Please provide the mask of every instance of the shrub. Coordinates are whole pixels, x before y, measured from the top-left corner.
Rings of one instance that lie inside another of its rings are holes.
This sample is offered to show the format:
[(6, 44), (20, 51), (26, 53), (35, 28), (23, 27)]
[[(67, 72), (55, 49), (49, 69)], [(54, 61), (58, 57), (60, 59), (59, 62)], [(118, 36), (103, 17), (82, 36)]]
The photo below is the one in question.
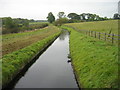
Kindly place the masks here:
[(68, 23), (68, 19), (66, 18), (59, 18), (61, 19), (57, 19), (53, 24), (56, 26), (60, 26), (65, 23)]

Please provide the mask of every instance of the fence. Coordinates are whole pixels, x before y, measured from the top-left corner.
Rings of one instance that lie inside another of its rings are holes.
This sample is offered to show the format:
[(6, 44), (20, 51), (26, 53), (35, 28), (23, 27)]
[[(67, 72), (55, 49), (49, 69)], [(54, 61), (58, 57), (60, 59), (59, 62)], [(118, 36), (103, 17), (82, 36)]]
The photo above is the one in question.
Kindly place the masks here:
[(113, 43), (112, 44), (116, 43), (120, 43), (120, 35), (117, 35), (113, 33), (114, 34), (110, 34), (101, 32), (86, 30), (79, 30), (73, 27), (69, 26), (66, 25), (66, 26), (78, 31), (79, 32), (83, 33), (92, 37), (93, 37), (106, 41)]

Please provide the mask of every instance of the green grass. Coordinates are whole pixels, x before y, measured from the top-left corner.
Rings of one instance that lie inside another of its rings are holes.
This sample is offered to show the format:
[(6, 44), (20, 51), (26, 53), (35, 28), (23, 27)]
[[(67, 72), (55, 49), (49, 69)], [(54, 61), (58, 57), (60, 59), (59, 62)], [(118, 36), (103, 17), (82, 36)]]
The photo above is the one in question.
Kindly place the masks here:
[(2, 35), (2, 54), (3, 56), (7, 54), (12, 53), (12, 52), (23, 48), (27, 46), (31, 45), (31, 44), (43, 39), (59, 31), (59, 28), (58, 28), (54, 26), (51, 25), (42, 29), (35, 30), (27, 32), (20, 33), (10, 34)]
[(68, 27), (63, 26), (62, 28), (69, 30), (71, 32), (70, 37), (70, 52), (72, 60), (73, 67), (74, 67), (78, 82), (81, 88), (118, 88), (118, 54), (118, 47), (110, 44), (106, 42), (98, 40), (98, 39), (91, 37), (88, 36), (80, 33)]
[(51, 30), (54, 29), (54, 26), (47, 26), (49, 27), (45, 27), (45, 28), (34, 31), (35, 30), (31, 31), (19, 33), (15, 33), (11, 34), (0, 35), (1, 37), (2, 35), (2, 41), (5, 42), (11, 40), (11, 39), (22, 38), (29, 36), (42, 34), (48, 32), (51, 28)]
[(37, 24), (45, 24), (43, 23), (50, 24), (47, 22), (31, 22), (28, 24), (32, 25)]
[(108, 20), (106, 21), (99, 21), (89, 22), (75, 23), (65, 24), (65, 25), (74, 27), (75, 28), (79, 30), (88, 30), (100, 32), (104, 32), (109, 33), (111, 29), (112, 33), (117, 34), (118, 34), (118, 20)]
[[(9, 34), (2, 35), (2, 40), (3, 42), (7, 40), (10, 40), (14, 38), (19, 38), (29, 36), (38, 34), (42, 33), (44, 29), (40, 30), (39, 28), (39, 30), (26, 32), (19, 33)], [(45, 31), (46, 31), (46, 30), (45, 29)]]
[(10, 54), (4, 55), (2, 59), (2, 85), (4, 85), (11, 81), (14, 77), (20, 70), (21, 68), (25, 66), (29, 61), (30, 63), (30, 61), (36, 54), (37, 53), (42, 49), (43, 49), (46, 44), (47, 44), (57, 36), (60, 34), (60, 29), (59, 31), (54, 33), (55, 34), (50, 35), (44, 39), (30, 45), (24, 48), (14, 52)]

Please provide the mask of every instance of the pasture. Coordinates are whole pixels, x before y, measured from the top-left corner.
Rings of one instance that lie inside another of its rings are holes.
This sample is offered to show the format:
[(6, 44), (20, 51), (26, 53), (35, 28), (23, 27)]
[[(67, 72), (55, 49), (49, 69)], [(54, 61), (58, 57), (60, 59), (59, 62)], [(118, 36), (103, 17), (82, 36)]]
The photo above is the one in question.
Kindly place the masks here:
[(118, 47), (109, 43), (100, 40), (81, 33), (76, 31), (73, 29), (68, 27), (62, 26), (62, 28), (69, 30), (71, 32), (70, 37), (70, 55), (72, 60), (72, 64), (77, 78), (77, 80), (81, 88), (118, 88), (118, 53)]
[(100, 21), (88, 22), (76, 23), (66, 24), (64, 25), (72, 28), (81, 33), (83, 33), (89, 36), (100, 39), (101, 40), (107, 41), (107, 42), (118, 45), (120, 38), (120, 34), (118, 32), (118, 20), (109, 20), (105, 21)]
[(118, 20), (107, 20), (105, 21), (101, 21), (87, 22), (75, 23), (65, 24), (65, 25), (73, 27), (77, 29), (78, 30), (87, 30), (100, 32), (107, 33), (111, 33), (109, 32), (116, 34), (118, 34)]

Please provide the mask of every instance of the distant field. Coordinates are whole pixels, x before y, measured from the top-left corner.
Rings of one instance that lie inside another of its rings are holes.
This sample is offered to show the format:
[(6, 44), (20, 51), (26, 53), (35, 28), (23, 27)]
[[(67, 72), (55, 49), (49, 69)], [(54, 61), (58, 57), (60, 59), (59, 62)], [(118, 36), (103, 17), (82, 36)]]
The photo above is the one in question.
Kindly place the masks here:
[(12, 52), (23, 48), (30, 45), (31, 44), (37, 42), (35, 41), (39, 41), (55, 33), (59, 31), (59, 29), (57, 27), (53, 26), (49, 26), (43, 29), (41, 29), (34, 31), (28, 32), (13, 34), (7, 34), (2, 36), (2, 53), (3, 55), (8, 54)]
[(104, 32), (109, 33), (111, 30), (111, 33), (118, 34), (118, 20), (108, 20), (106, 21), (99, 21), (89, 22), (75, 23), (65, 24), (65, 25), (74, 27), (75, 28), (78, 30), (89, 30), (93, 31)]
[(47, 23), (48, 25), (48, 22), (31, 22), (29, 23), (30, 25), (33, 24), (31, 25), (36, 24)]

